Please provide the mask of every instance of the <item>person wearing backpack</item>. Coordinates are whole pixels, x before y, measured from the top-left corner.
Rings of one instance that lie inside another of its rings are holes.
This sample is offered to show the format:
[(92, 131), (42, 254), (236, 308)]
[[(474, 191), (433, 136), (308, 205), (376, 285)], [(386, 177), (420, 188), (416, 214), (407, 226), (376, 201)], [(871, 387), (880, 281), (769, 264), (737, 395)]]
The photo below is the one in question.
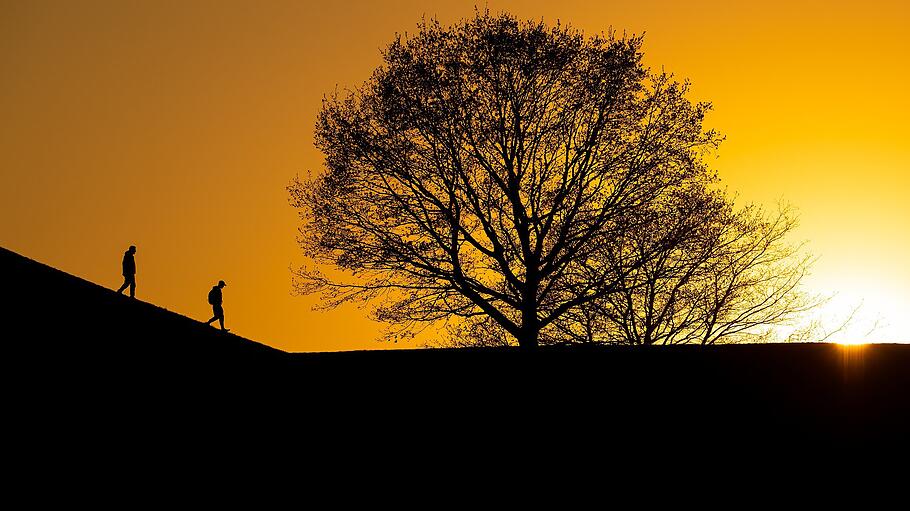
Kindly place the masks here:
[(222, 297), (222, 290), (227, 284), (221, 279), (216, 286), (213, 286), (208, 295), (208, 303), (212, 305), (214, 316), (205, 323), (209, 325), (216, 320), (218, 320), (222, 331), (228, 332), (229, 330), (224, 327), (224, 313), (222, 305), (223, 298)]
[(130, 290), (130, 297), (135, 299), (136, 279), (135, 281), (136, 269), (136, 265), (134, 256), (136, 252), (136, 247), (131, 245), (124, 255), (122, 262), (122, 274), (124, 278), (124, 282), (117, 292), (121, 294), (128, 286)]

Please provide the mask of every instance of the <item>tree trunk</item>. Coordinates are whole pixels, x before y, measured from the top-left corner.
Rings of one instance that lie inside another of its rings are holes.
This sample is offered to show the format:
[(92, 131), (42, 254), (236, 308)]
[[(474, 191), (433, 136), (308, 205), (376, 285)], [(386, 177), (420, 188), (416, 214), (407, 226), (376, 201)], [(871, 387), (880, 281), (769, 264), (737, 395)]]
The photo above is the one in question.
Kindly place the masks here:
[(520, 347), (524, 349), (533, 350), (537, 348), (539, 344), (538, 340), (540, 329), (540, 324), (537, 312), (537, 296), (539, 284), (539, 280), (536, 271), (536, 262), (532, 261), (532, 265), (527, 269), (524, 289), (522, 291), (521, 316), (522, 323), (518, 340)]
[(525, 349), (534, 350), (539, 346), (538, 339), (539, 330), (535, 328), (527, 328), (523, 326), (522, 328), (521, 335), (518, 339), (520, 348)]
[(536, 349), (539, 344), (538, 340), (540, 328), (537, 316), (536, 306), (525, 308), (522, 312), (522, 323), (519, 337), (518, 338), (519, 346), (524, 349)]

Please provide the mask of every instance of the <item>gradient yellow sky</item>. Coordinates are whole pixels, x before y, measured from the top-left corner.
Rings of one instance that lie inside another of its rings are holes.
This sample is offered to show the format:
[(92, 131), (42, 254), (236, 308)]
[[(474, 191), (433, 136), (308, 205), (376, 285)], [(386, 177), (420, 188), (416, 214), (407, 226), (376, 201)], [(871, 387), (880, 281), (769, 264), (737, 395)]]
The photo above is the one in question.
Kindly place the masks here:
[[(284, 188), (295, 175), (321, 169), (321, 156), (313, 147), (312, 130), (323, 93), (361, 83), (380, 62), (379, 50), (398, 32), (413, 31), (421, 16), (437, 16), (444, 24), (472, 15), (476, 1), (391, 1), (387, 2), (223, 1), (76, 2), (0, 1), (0, 245), (111, 288), (118, 288), (120, 256), (129, 244), (138, 245), (138, 297), (201, 320), (211, 316), (205, 293), (219, 279), (226, 279), (225, 306), (228, 326), (242, 335), (291, 351), (385, 348), (375, 340), (379, 327), (354, 307), (328, 312), (311, 312), (312, 298), (291, 297), (289, 267), (306, 261), (295, 244), (297, 222)], [(910, 199), (910, 99), (910, 2), (875, 0), (860, 2), (779, 0), (758, 2), (702, 1), (521, 1), (489, 1), (491, 11), (508, 10), (521, 17), (567, 22), (590, 33), (614, 29), (645, 34), (645, 63), (692, 79), (694, 100), (711, 100), (716, 107), (708, 123), (728, 136), (715, 163), (727, 185), (745, 200), (771, 204), (781, 197), (799, 207), (803, 221), (798, 234), (820, 258), (809, 284), (818, 293), (840, 293), (820, 316), (834, 320), (851, 304), (865, 301), (859, 320), (847, 335), (852, 340), (910, 342)]]

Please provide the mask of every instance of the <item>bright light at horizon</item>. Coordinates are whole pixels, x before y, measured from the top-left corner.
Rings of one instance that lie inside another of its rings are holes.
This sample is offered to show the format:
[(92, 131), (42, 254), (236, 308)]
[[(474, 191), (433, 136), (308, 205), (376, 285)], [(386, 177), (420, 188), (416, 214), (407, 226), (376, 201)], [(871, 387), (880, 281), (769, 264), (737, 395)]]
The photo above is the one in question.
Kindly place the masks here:
[(853, 341), (845, 339), (844, 340), (838, 341), (835, 343), (844, 346), (859, 346), (863, 345), (870, 344), (870, 343), (862, 341)]
[(841, 291), (808, 317), (808, 321), (817, 321), (820, 328), (818, 341), (828, 337), (826, 341), (844, 345), (858, 345), (876, 343), (910, 343), (910, 321), (906, 313), (910, 304), (905, 304), (896, 296), (884, 290), (880, 290), (874, 293), (864, 289), (850, 289)]

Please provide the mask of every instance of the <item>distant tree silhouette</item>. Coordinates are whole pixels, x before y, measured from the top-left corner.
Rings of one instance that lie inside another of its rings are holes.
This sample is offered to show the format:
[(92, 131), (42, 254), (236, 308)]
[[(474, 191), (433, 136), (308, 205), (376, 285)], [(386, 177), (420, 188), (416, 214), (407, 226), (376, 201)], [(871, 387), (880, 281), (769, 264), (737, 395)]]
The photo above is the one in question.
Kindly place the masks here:
[(809, 272), (812, 261), (811, 256), (802, 252), (801, 245), (790, 245), (786, 239), (798, 223), (792, 210), (785, 206), (768, 216), (762, 208), (750, 205), (729, 218), (718, 235), (715, 249), (703, 266), (705, 278), (696, 281), (693, 292), (695, 313), (703, 313), (690, 334), (690, 339), (697, 339), (703, 344), (712, 344), (719, 341), (762, 335), (767, 332), (757, 331), (758, 327), (786, 324), (808, 310), (824, 302), (820, 297), (807, 295), (800, 290), (800, 285)]
[[(690, 213), (698, 226), (678, 245), (654, 256), (627, 276), (619, 290), (585, 306), (562, 318), (560, 325), (564, 339), (579, 342), (606, 342), (637, 345), (693, 343), (707, 344), (744, 340), (767, 340), (772, 326), (787, 324), (821, 303), (820, 298), (805, 294), (799, 287), (811, 264), (811, 257), (801, 252), (801, 247), (788, 244), (785, 239), (797, 223), (790, 207), (783, 206), (774, 214), (768, 215), (760, 208), (750, 205), (736, 211), (725, 201), (714, 198), (701, 201), (701, 206)], [(627, 240), (627, 247), (633, 253), (649, 246), (651, 238), (660, 231), (634, 232)]]
[[(652, 268), (686, 281), (710, 282), (712, 264), (723, 262), (721, 235), (725, 222), (711, 222), (731, 213), (723, 194), (712, 190), (716, 177), (703, 160), (722, 140), (715, 132), (702, 127), (709, 104), (688, 101), (688, 83), (647, 71), (641, 64), (641, 38), (610, 34), (588, 37), (567, 26), (519, 21), (512, 16), (482, 13), (448, 28), (425, 20), (414, 37), (399, 37), (384, 51), (384, 62), (359, 89), (325, 98), (315, 129), (316, 143), (325, 155), (325, 173), (289, 186), (291, 201), (302, 217), (299, 242), (307, 257), (342, 270), (329, 276), (315, 268), (296, 269), (296, 289), (302, 293), (321, 293), (326, 308), (352, 301), (373, 301), (375, 318), (406, 332), (421, 324), (446, 321), (454, 339), (479, 344), (517, 343), (525, 347), (575, 340), (587, 320), (593, 341), (595, 331), (613, 334), (622, 328), (614, 302), (632, 298), (634, 306)], [(701, 318), (684, 318), (689, 330), (709, 316), (707, 294), (697, 307), (687, 288), (671, 301), (691, 300)], [(729, 312), (719, 304), (708, 340), (712, 343)], [(748, 303), (748, 291), (739, 291), (736, 300)]]

